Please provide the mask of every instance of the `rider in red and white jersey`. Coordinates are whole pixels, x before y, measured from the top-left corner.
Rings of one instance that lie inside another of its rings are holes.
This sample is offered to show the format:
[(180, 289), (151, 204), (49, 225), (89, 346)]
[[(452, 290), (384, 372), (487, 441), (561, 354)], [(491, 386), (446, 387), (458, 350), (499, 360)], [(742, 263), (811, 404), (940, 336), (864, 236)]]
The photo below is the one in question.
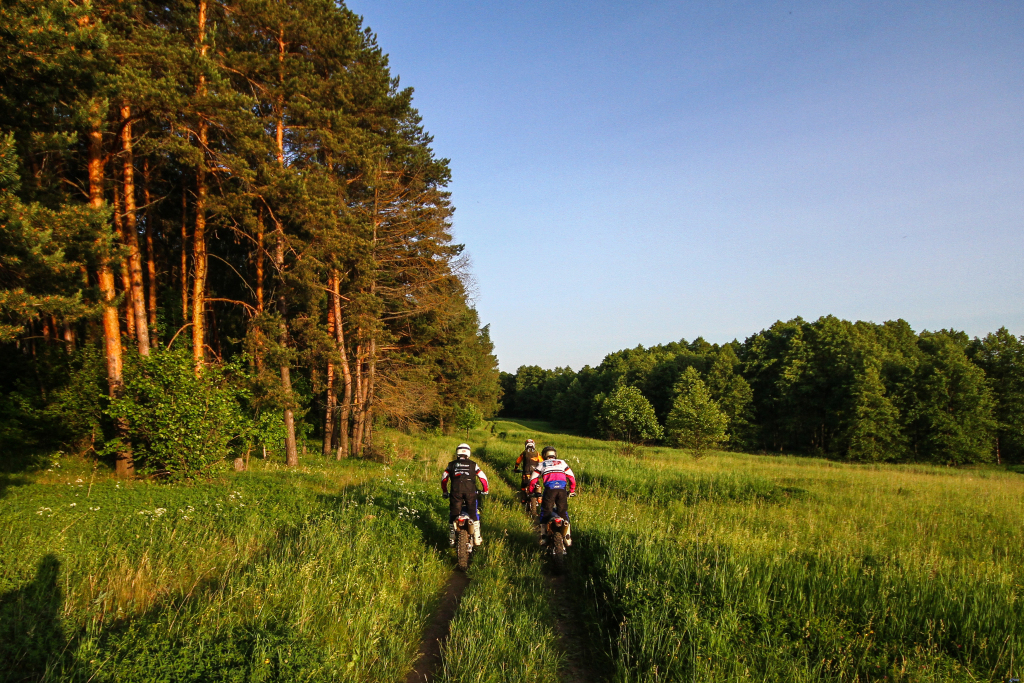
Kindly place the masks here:
[(577, 483), (573, 471), (567, 462), (557, 458), (557, 451), (552, 447), (548, 446), (542, 450), (543, 462), (533, 471), (528, 488), (528, 492), (532, 493), (539, 482), (543, 487), (542, 505), (539, 522), (543, 525), (551, 515), (553, 510), (566, 521), (566, 544), (571, 546), (567, 498), (571, 495), (575, 495)]

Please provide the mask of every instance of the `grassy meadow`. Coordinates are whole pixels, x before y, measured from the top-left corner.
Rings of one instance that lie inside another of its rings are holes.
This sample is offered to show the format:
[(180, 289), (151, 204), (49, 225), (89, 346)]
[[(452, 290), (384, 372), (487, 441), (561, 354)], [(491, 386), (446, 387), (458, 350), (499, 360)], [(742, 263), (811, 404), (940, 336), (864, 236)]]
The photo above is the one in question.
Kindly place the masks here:
[[(500, 421), (468, 438), (494, 490), (484, 509), (484, 546), (475, 556), (436, 679), (444, 682), (566, 681), (570, 660), (583, 660), (612, 681), (998, 681), (1018, 677), (1024, 643), (1021, 503), (1024, 475), (994, 469), (960, 470), (919, 466), (862, 466), (803, 458), (717, 453), (696, 461), (677, 449), (649, 448), (638, 458), (621, 458), (612, 443), (542, 432), (544, 424)], [(462, 438), (384, 434), (388, 463), (303, 458), (297, 470), (253, 459), (249, 472), (222, 471), (210, 482), (181, 486), (119, 481), (86, 460), (57, 454), (30, 473), (0, 476), (0, 681), (403, 681), (416, 660), (420, 639), (454, 566), (445, 531), (447, 505), (438, 492), (439, 473)], [(533, 532), (506, 483), (518, 483), (509, 469), (527, 436), (555, 446), (572, 463), (582, 486), (571, 503), (574, 543), (566, 576), (556, 585), (546, 579)], [(571, 644), (557, 634), (559, 620), (576, 620), (586, 636)]]
[[(1017, 677), (1024, 650), (1024, 530), (1021, 512), (1024, 477), (1012, 472), (895, 465), (863, 466), (814, 459), (720, 453), (695, 461), (677, 450), (650, 447), (639, 460), (617, 457), (614, 444), (563, 435), (545, 435), (537, 444), (554, 444), (575, 469), (583, 492), (571, 504), (574, 533), (570, 586), (589, 629), (593, 657), (604, 658), (615, 681), (998, 681)], [(508, 438), (487, 444), (484, 460), (497, 468), (511, 461), (531, 431), (507, 422), (498, 425)]]

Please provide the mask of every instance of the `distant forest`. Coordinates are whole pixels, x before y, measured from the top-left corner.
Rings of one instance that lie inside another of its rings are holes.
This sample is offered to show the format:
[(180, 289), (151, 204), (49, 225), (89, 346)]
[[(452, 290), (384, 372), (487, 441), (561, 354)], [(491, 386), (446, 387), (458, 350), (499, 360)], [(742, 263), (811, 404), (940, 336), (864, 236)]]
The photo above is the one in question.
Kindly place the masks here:
[(548, 370), (535, 366), (521, 366), (515, 374), (501, 373), (504, 400), (501, 415), (551, 420), (557, 426), (600, 437), (614, 436), (607, 419), (607, 401), (618, 393), (639, 392), (658, 423), (641, 441), (667, 440), (665, 426), (676, 400), (694, 388), (693, 367), (714, 404), (727, 419), (727, 446), (735, 450), (805, 454), (864, 461), (920, 461), (947, 464), (1024, 462), (1024, 341), (1004, 329), (972, 340), (965, 333), (948, 330), (916, 333), (905, 321), (850, 322), (828, 315), (810, 323), (800, 318), (775, 324), (740, 343), (710, 344), (701, 338), (645, 348), (641, 346), (609, 354), (596, 368), (587, 366), (576, 372), (567, 367)]
[(302, 435), (321, 437), (324, 453), (338, 457), (365, 453), (380, 425), (416, 423), (450, 429), (456, 414), (492, 414), (499, 398), (497, 363), (488, 334), (467, 299), (462, 245), (452, 244), (448, 160), (436, 158), (411, 98), (361, 19), (335, 0), (197, 0), (193, 2), (16, 0), (0, 5), (0, 401), (0, 439), (8, 449), (17, 444), (92, 449), (113, 459), (123, 475), (137, 466), (154, 473), (197, 473), (217, 458), (268, 446), (295, 465)]

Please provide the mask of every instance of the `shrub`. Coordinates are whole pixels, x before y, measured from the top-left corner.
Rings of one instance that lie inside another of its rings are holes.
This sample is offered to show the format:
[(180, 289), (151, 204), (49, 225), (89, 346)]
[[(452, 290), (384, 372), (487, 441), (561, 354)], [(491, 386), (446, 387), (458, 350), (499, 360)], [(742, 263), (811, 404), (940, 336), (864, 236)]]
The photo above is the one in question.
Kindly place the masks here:
[[(154, 351), (149, 358), (140, 358), (126, 367), (124, 396), (111, 402), (107, 411), (111, 418), (125, 420), (129, 427), (128, 438), (131, 442), (137, 468), (142, 472), (168, 476), (174, 479), (199, 477), (207, 473), (213, 464), (243, 449), (252, 439), (252, 429), (244, 418), (239, 402), (241, 391), (231, 384), (231, 376), (234, 366), (208, 366), (198, 378), (193, 372), (191, 357), (182, 351)], [(119, 446), (115, 440), (107, 444), (107, 452)]]

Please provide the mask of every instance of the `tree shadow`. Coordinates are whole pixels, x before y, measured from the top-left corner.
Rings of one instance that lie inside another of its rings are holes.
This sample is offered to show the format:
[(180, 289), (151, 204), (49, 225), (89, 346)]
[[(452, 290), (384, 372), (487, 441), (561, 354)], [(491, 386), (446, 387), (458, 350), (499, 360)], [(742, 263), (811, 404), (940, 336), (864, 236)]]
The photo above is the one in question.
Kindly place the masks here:
[(68, 650), (68, 642), (61, 626), (59, 615), (63, 605), (64, 596), (59, 584), (60, 562), (54, 554), (48, 554), (39, 561), (34, 580), (24, 587), (6, 592), (0, 597), (0, 676), (9, 681), (34, 681), (58, 667)]
[(7, 493), (9, 488), (17, 486), (22, 486), (31, 483), (31, 479), (29, 477), (22, 475), (16, 475), (4, 473), (0, 473), (0, 498), (3, 498)]

